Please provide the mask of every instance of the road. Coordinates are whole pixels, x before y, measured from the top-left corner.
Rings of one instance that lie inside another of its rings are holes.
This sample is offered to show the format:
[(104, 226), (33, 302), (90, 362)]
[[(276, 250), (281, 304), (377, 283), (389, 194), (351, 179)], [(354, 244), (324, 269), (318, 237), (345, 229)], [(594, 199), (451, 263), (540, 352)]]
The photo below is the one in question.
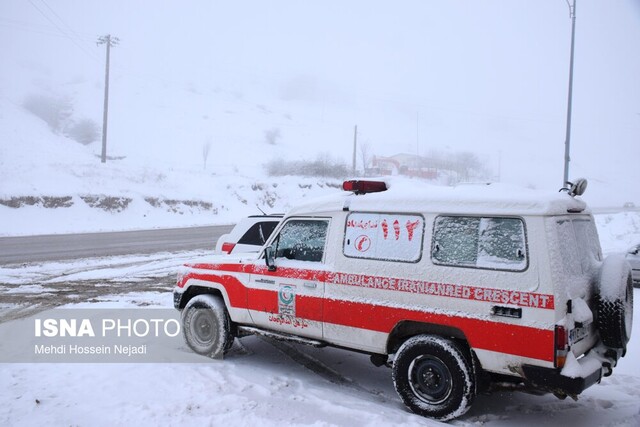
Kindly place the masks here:
[(144, 254), (168, 251), (177, 251), (214, 248), (218, 237), (232, 230), (232, 225), (198, 227), (95, 233), (68, 234), (10, 237), (0, 237), (0, 265), (32, 262), (65, 260), (77, 258), (132, 254)]

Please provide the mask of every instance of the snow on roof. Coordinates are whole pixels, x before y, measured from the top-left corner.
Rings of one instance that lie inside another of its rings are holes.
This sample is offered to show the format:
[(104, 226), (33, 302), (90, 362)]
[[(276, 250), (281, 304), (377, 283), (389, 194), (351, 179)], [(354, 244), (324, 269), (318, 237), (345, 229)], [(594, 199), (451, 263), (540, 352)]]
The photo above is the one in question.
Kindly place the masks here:
[(499, 183), (481, 184), (464, 184), (453, 187), (431, 185), (417, 180), (394, 178), (383, 178), (387, 185), (388, 191), (355, 196), (352, 192), (337, 192), (333, 195), (301, 203), (292, 209), (286, 216), (316, 214), (342, 210), (346, 206), (352, 211), (415, 212), (425, 212), (459, 214), (536, 215), (561, 215), (570, 212), (587, 211), (586, 203), (579, 198), (570, 197), (566, 192), (553, 192), (536, 190)]

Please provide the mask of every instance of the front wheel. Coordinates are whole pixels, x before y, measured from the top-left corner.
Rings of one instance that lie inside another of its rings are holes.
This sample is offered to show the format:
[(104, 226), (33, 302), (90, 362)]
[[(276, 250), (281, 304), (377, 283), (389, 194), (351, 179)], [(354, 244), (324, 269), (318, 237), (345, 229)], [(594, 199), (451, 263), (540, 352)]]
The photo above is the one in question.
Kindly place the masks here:
[(395, 388), (405, 405), (417, 414), (445, 421), (461, 416), (469, 409), (475, 397), (476, 383), (472, 365), (462, 349), (455, 342), (438, 336), (428, 335), (420, 335), (411, 338), (404, 343), (397, 352), (392, 371)]
[(227, 351), (231, 348), (234, 338), (231, 332), (231, 322), (227, 311), (223, 301), (220, 297), (205, 294), (196, 296), (189, 301), (184, 310), (182, 315), (183, 333), (186, 342), (193, 351), (199, 354), (207, 356), (212, 358), (221, 359)]

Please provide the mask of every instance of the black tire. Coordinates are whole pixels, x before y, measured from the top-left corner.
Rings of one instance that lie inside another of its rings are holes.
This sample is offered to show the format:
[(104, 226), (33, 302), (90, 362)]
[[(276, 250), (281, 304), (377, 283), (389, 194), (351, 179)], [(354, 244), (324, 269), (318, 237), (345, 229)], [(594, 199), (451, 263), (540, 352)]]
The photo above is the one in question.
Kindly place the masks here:
[(231, 332), (231, 322), (223, 300), (219, 297), (211, 295), (198, 295), (190, 300), (183, 311), (182, 317), (183, 333), (186, 342), (191, 349), (196, 353), (220, 360), (231, 347), (235, 338)]
[(397, 392), (404, 403), (408, 407), (416, 414), (444, 421), (458, 417), (467, 412), (473, 402), (476, 392), (476, 380), (471, 362), (461, 347), (453, 341), (438, 336), (428, 335), (421, 335), (410, 338), (402, 345), (396, 354), (392, 370), (393, 381)]
[(630, 338), (633, 320), (633, 284), (629, 265), (623, 256), (612, 256), (606, 258), (601, 268), (599, 284), (600, 288), (597, 303), (597, 324), (602, 342), (609, 348), (626, 350), (626, 346)]

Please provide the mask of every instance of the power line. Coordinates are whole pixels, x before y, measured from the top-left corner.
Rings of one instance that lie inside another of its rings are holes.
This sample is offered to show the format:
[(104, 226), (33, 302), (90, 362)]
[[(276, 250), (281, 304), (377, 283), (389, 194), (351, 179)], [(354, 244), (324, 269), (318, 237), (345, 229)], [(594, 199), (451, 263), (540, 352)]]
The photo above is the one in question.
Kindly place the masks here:
[(56, 13), (54, 9), (51, 8), (45, 0), (39, 0), (55, 15), (53, 16), (57, 17), (60, 22), (68, 29), (72, 36), (78, 40), (80, 40), (78, 36), (78, 34), (72, 27), (68, 25), (62, 17)]
[[(0, 27), (4, 27), (11, 30), (23, 31), (25, 32), (51, 37), (57, 37), (66, 38), (66, 36), (54, 30), (50, 26), (48, 30), (46, 29), (31, 28), (28, 26), (17, 24), (10, 23), (0, 22)], [(87, 42), (92, 41), (96, 38), (94, 37), (88, 38), (88, 37), (83, 40)]]
[[(54, 29), (51, 25), (41, 24), (37, 24), (32, 22), (28, 22), (4, 18), (0, 16), (0, 25), (10, 26), (14, 28), (23, 29), (26, 31), (43, 32), (47, 32), (51, 33), (55, 31), (57, 36), (64, 36)], [(80, 33), (76, 32), (77, 39), (83, 41), (91, 41), (95, 39), (94, 34), (84, 33)], [(52, 34), (46, 34), (49, 35), (54, 35)]]
[(29, 3), (46, 19), (63, 35), (78, 47), (82, 51), (93, 59), (99, 61), (99, 58), (94, 54), (83, 46), (77, 41), (73, 38), (55, 22), (41, 9), (31, 0), (29, 0)]

